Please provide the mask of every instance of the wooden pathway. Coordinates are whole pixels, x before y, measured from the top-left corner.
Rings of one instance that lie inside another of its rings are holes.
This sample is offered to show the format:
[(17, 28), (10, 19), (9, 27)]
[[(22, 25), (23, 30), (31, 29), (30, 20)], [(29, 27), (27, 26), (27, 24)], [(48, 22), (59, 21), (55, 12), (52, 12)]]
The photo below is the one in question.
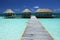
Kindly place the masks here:
[(28, 23), (26, 28), (22, 36), (21, 40), (54, 40), (47, 30), (45, 29), (37, 19), (35, 16), (31, 16), (31, 18)]

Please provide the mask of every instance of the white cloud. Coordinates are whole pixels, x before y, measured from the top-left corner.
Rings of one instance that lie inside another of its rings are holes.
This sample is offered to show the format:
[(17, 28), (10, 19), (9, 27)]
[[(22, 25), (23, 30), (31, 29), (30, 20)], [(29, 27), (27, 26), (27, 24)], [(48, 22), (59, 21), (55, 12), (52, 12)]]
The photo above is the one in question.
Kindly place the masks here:
[(59, 9), (54, 9), (54, 12), (59, 11), (60, 11), (60, 7)]
[(34, 6), (34, 8), (39, 8), (39, 6)]
[(58, 9), (59, 11), (60, 9), (60, 8)]
[(20, 9), (13, 9), (16, 11), (20, 11)]

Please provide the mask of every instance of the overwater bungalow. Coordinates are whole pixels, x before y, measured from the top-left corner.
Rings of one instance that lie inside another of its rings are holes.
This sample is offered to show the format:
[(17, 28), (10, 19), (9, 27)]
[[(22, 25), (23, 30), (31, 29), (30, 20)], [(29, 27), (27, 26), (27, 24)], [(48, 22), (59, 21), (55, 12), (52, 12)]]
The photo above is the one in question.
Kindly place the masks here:
[(31, 16), (31, 10), (26, 8), (26, 10), (25, 8), (22, 12), (22, 18), (30, 18)]
[(54, 12), (50, 9), (43, 8), (43, 9), (40, 8), (36, 10), (35, 13), (36, 17), (39, 18), (51, 18), (52, 16), (52, 12)]
[(17, 17), (16, 16), (15, 12), (12, 10), (12, 9), (8, 9), (4, 12), (6, 17), (11, 18)]

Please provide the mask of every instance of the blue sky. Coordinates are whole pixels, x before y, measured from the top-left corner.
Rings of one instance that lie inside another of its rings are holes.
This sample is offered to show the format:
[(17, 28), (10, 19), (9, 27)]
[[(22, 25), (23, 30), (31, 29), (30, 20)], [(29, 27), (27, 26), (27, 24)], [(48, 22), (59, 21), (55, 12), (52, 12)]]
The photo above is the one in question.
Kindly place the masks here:
[(10, 8), (14, 10), (16, 12), (21, 12), (24, 8), (28, 8), (32, 10), (33, 13), (36, 9), (37, 8), (47, 8), (57, 11), (55, 10), (60, 11), (60, 0), (0, 0), (0, 12), (4, 12), (6, 9), (10, 9)]

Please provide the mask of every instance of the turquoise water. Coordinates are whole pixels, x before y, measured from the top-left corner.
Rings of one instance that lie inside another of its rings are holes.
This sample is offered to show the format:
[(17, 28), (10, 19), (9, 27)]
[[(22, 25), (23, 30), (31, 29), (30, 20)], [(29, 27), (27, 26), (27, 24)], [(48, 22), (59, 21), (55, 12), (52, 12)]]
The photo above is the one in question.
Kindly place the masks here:
[[(0, 17), (0, 40), (20, 40), (21, 37), (23, 32), (24, 32), (25, 29), (28, 21), (30, 19), (21, 19), (23, 18), (15, 19), (4, 19), (4, 17)], [(45, 19), (41, 18), (39, 19), (38, 19), (42, 24), (49, 32), (53, 37), (55, 40), (60, 40), (60, 29), (59, 31), (60, 27), (60, 18), (52, 18), (46, 19), (48, 18)]]
[(42, 24), (48, 31), (51, 35), (51, 37), (52, 35), (55, 40), (60, 40), (60, 18), (52, 18), (48, 19), (50, 18), (46, 19), (41, 19), (43, 18), (39, 19), (39, 20)]
[(26, 26), (29, 19), (20, 19), (22, 18), (18, 19), (5, 19), (2, 17), (0, 17), (0, 40), (20, 40), (21, 37), (23, 32), (24, 32)]

